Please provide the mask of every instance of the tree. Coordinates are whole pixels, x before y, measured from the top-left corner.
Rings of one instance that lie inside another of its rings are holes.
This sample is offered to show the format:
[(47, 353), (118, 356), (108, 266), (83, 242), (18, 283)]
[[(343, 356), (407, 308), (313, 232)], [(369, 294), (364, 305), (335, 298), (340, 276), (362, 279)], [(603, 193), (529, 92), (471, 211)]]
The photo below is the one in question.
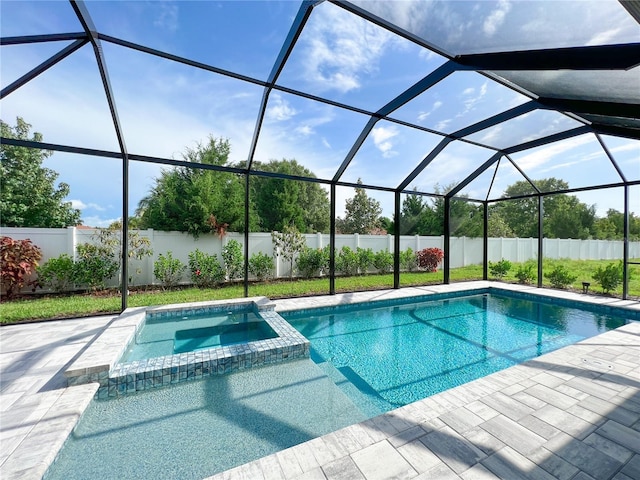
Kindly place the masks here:
[[(259, 219), (261, 231), (282, 231), (285, 226), (295, 225), (300, 232), (311, 233), (319, 232), (328, 233), (329, 229), (329, 213), (330, 207), (327, 193), (318, 183), (276, 178), (255, 176), (250, 179), (251, 198)], [(300, 164), (294, 159), (272, 160), (265, 164), (256, 161), (253, 168), (257, 170), (311, 178), (316, 178), (315, 174)]]
[[(595, 207), (584, 204), (577, 197), (564, 194), (546, 195), (543, 199), (544, 220), (543, 225), (543, 235), (548, 238), (570, 238), (583, 239), (588, 238), (595, 233)], [(530, 197), (504, 201), (496, 205), (494, 211), (499, 213), (515, 236), (522, 238), (538, 237), (538, 197)], [(551, 192), (570, 188), (568, 182), (554, 178), (533, 181), (534, 185), (542, 192)], [(526, 181), (519, 181), (508, 187), (505, 191), (505, 197), (511, 197), (531, 194), (531, 185)]]
[[(9, 227), (25, 227), (58, 228), (81, 224), (81, 212), (63, 199), (68, 196), (70, 189), (68, 184), (61, 182), (56, 186), (55, 182), (59, 174), (53, 170), (42, 166), (43, 161), (53, 154), (49, 151), (1, 144), (0, 149), (0, 210), (2, 214), (1, 225)], [(18, 116), (14, 128), (0, 120), (1, 137), (42, 142), (43, 138), (42, 134), (35, 132), (30, 136), (31, 125)]]
[[(346, 200), (346, 204), (345, 208), (346, 214), (344, 219), (339, 217), (336, 221), (337, 228), (341, 233), (348, 234), (358, 233), (359, 234), (367, 234), (379, 227), (380, 217), (382, 210), (378, 201), (368, 197), (363, 187), (355, 187), (355, 197)], [(361, 179), (357, 180), (358, 185), (362, 185)]]
[[(139, 227), (169, 231), (173, 230), (189, 232), (196, 237), (212, 230), (211, 218), (215, 217), (217, 224), (228, 224), (227, 229), (233, 231), (244, 231), (244, 182), (242, 177), (232, 173), (198, 168), (178, 167), (162, 172), (150, 194), (140, 201), (136, 214), (140, 218)], [(198, 144), (195, 149), (187, 149), (182, 158), (194, 164), (222, 166), (228, 165), (228, 158), (230, 151), (229, 141), (225, 139), (216, 139), (210, 136), (206, 144)], [(250, 222), (257, 224), (255, 213), (250, 212)]]

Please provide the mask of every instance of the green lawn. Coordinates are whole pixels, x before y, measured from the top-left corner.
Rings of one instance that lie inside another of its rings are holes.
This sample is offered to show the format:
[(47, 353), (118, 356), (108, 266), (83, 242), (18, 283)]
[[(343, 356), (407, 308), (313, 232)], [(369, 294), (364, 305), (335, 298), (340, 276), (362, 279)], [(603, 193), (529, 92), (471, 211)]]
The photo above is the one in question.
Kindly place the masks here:
[[(119, 312), (121, 301), (118, 292), (108, 294), (104, 293), (97, 295), (37, 296), (31, 298), (0, 302), (0, 323), (7, 324), (25, 321), (75, 317)], [(188, 288), (170, 291), (134, 291), (129, 297), (128, 304), (130, 307), (228, 299), (242, 297), (244, 293), (243, 286), (235, 284), (213, 289)], [(249, 296), (265, 296), (271, 298), (280, 298), (329, 294), (329, 280), (325, 278), (304, 280), (283, 280), (251, 284), (249, 288)], [(369, 275), (336, 279), (336, 292), (346, 292), (393, 288), (393, 274), (376, 275)], [(598, 266), (605, 266), (612, 261), (588, 261), (562, 260), (561, 262), (577, 277), (571, 288), (581, 290), (582, 281), (591, 281), (591, 292), (599, 293), (602, 291), (590, 277)], [(436, 284), (442, 283), (444, 274), (440, 271), (435, 273), (421, 272), (401, 272), (400, 283), (403, 287), (415, 285)], [(451, 282), (482, 279), (482, 265), (474, 265), (451, 270)], [(636, 298), (640, 297), (640, 265), (631, 265), (632, 274), (629, 289), (629, 295)], [(504, 281), (516, 283), (515, 273), (518, 265), (514, 264)], [(561, 261), (545, 261), (543, 270), (547, 271)], [(614, 296), (622, 296), (622, 286), (614, 292)], [(548, 279), (543, 279), (543, 285), (550, 286)]]

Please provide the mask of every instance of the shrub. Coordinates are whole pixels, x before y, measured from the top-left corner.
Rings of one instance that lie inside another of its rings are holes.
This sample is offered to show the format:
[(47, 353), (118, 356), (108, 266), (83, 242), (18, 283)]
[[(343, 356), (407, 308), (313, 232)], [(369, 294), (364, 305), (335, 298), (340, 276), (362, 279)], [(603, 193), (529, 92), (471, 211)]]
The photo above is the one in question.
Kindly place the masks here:
[(436, 272), (438, 266), (444, 257), (444, 251), (438, 248), (426, 248), (417, 252), (417, 259), (419, 267), (425, 269), (429, 272)]
[(62, 254), (59, 256), (48, 260), (41, 266), (37, 268), (38, 278), (40, 286), (51, 289), (57, 292), (69, 291), (74, 287), (76, 280), (78, 268), (73, 259), (68, 254)]
[(305, 246), (305, 239), (295, 226), (285, 226), (282, 232), (272, 232), (272, 240), (274, 247), (274, 256), (281, 256), (284, 260), (289, 262), (290, 266), (290, 278), (293, 278), (293, 267), (295, 257), (302, 251)]
[(576, 280), (577, 276), (572, 276), (566, 266), (562, 265), (556, 265), (552, 271), (544, 275), (550, 282), (553, 287), (563, 289), (569, 285)]
[(598, 267), (592, 277), (602, 288), (604, 293), (608, 293), (617, 288), (623, 282), (623, 266), (622, 261), (618, 263), (610, 263), (604, 268)]
[(104, 289), (106, 285), (106, 281), (113, 277), (119, 270), (119, 264), (112, 249), (103, 246), (99, 246), (92, 244), (79, 244), (76, 248), (77, 255), (76, 270), (76, 278), (77, 282), (84, 285), (93, 290)]
[(329, 259), (327, 255), (328, 251), (321, 249), (314, 249), (306, 246), (300, 253), (296, 261), (297, 268), (301, 276), (308, 278), (320, 275), (328, 266)]
[(351, 276), (356, 274), (358, 270), (358, 257), (357, 253), (347, 246), (343, 246), (339, 252), (335, 259), (335, 270), (347, 276)]
[[(117, 259), (119, 264), (122, 256), (122, 238), (121, 221), (116, 221), (109, 228), (99, 228), (92, 237), (99, 247), (106, 249), (111, 251), (113, 259)], [(150, 240), (146, 237), (141, 236), (140, 232), (128, 230), (127, 249), (127, 256), (129, 263), (133, 260), (141, 260), (145, 257), (152, 256), (153, 252)], [(142, 272), (142, 268), (138, 267), (133, 271), (129, 271), (128, 281), (133, 284), (135, 276), (139, 276)]]
[(222, 256), (224, 263), (227, 277), (230, 281), (244, 276), (244, 256), (242, 252), (242, 245), (237, 241), (231, 238), (222, 249)]
[(186, 268), (186, 266), (178, 259), (172, 257), (172, 252), (168, 251), (166, 255), (160, 254), (154, 264), (154, 268), (153, 272), (155, 277), (160, 281), (163, 287), (172, 287), (178, 285)]
[(375, 255), (372, 249), (370, 248), (365, 249), (357, 246), (356, 252), (357, 258), (358, 272), (362, 275), (366, 274), (369, 269), (373, 266)]
[(263, 281), (271, 276), (275, 266), (273, 258), (270, 256), (261, 252), (252, 254), (250, 258), (248, 267), (250, 272), (260, 281)]
[(488, 262), (489, 270), (492, 276), (498, 279), (501, 279), (505, 277), (511, 268), (512, 266), (511, 262), (507, 260), (503, 259), (498, 262), (492, 263), (494, 262)]
[(411, 272), (418, 267), (417, 256), (410, 247), (406, 250), (400, 252), (400, 261), (401, 269)]
[(3, 236), (0, 240), (0, 257), (2, 286), (5, 290), (7, 297), (11, 297), (17, 293), (26, 285), (35, 285), (36, 281), (28, 280), (29, 275), (33, 273), (38, 265), (38, 261), (43, 257), (40, 248), (33, 244), (30, 239), (20, 240), (15, 240), (9, 237)]
[(536, 277), (536, 273), (534, 271), (536, 264), (529, 261), (519, 266), (517, 272), (516, 270), (515, 276), (521, 284), (530, 284), (534, 281)]
[(380, 273), (386, 273), (393, 269), (394, 258), (393, 253), (389, 252), (385, 250), (382, 250), (375, 253), (373, 261), (373, 265), (376, 270)]
[(225, 278), (225, 272), (218, 259), (216, 254), (211, 255), (197, 249), (189, 254), (189, 258), (188, 262), (191, 274), (191, 279), (198, 287), (211, 288), (223, 282)]

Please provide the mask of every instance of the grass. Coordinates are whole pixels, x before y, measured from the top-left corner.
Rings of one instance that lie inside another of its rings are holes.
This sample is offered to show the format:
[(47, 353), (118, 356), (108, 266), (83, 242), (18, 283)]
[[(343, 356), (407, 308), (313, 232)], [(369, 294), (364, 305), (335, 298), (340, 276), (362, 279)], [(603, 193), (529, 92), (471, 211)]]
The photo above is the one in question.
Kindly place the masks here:
[[(121, 301), (118, 292), (108, 294), (91, 295), (39, 296), (0, 302), (0, 324), (8, 324), (27, 321), (86, 316), (119, 312)], [(243, 285), (233, 284), (214, 289), (187, 288), (168, 291), (134, 291), (130, 295), (127, 303), (130, 307), (228, 299), (242, 297), (244, 293)], [(318, 279), (284, 280), (250, 284), (249, 289), (249, 296), (265, 296), (271, 298), (282, 298), (329, 294), (329, 281), (327, 277)], [(542, 271), (549, 272), (556, 264), (563, 263), (577, 278), (570, 288), (581, 291), (583, 281), (591, 282), (591, 292), (602, 292), (591, 277), (598, 266), (605, 266), (612, 261), (578, 260), (545, 260)], [(372, 275), (336, 278), (336, 292), (346, 292), (393, 288), (393, 274)], [(443, 283), (443, 272), (401, 272), (400, 283), (403, 287), (410, 286)], [(482, 265), (473, 265), (451, 270), (450, 278), (452, 282), (482, 279)], [(629, 296), (640, 297), (640, 265), (629, 265), (632, 272), (629, 288)], [(509, 273), (503, 280), (507, 282), (517, 282), (515, 275), (518, 265), (514, 263)], [(621, 286), (612, 293), (616, 296), (621, 296), (623, 290)], [(543, 286), (551, 286), (546, 277), (543, 281)]]

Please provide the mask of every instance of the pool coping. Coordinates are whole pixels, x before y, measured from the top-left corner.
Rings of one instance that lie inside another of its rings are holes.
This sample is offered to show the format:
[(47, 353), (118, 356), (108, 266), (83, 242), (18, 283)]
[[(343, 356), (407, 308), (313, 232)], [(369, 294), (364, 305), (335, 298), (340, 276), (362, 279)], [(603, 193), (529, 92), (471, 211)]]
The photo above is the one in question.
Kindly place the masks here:
[[(633, 398), (640, 406), (640, 387), (629, 386), (640, 384), (640, 352), (639, 348), (640, 324), (634, 323), (536, 358), (548, 362), (548, 369), (532, 368), (529, 362), (515, 366), (361, 423), (210, 477), (215, 479), (258, 478), (332, 478), (340, 474), (346, 476), (356, 468), (354, 478), (364, 478), (355, 465), (359, 465), (358, 452), (365, 453), (366, 445), (389, 444), (398, 451), (412, 446), (411, 440), (399, 441), (412, 432), (398, 428), (410, 414), (423, 430), (440, 421), (441, 414), (462, 408), (479, 406), (478, 399), (494, 393), (514, 396), (525, 385), (546, 383), (542, 378), (565, 378), (565, 370), (579, 369), (592, 377), (583, 380), (595, 389), (599, 389), (604, 379), (595, 378), (601, 358), (610, 352), (618, 353), (618, 374), (626, 367), (628, 387), (616, 395), (616, 399)], [(4, 420), (0, 424), (4, 449), (0, 464), (0, 476), (4, 479), (41, 479), (98, 389), (97, 383), (68, 387), (59, 384), (59, 376), (75, 357), (55, 352), (55, 360), (62, 370), (43, 370), (40, 364), (27, 363), (25, 373), (31, 379), (38, 379), (34, 389), (22, 390), (17, 400), (17, 385), (2, 391)], [(445, 285), (414, 287), (393, 290), (276, 300), (276, 312), (306, 307), (353, 303), (357, 299), (370, 300), (449, 292), (462, 289), (494, 287), (501, 289), (513, 289), (540, 295), (624, 308), (640, 312), (640, 303), (611, 298), (494, 282), (477, 281)], [(43, 329), (43, 324), (7, 326), (2, 331), (5, 342), (15, 330), (18, 337), (25, 338)], [(66, 345), (72, 342), (91, 347), (105, 327), (101, 326), (84, 339), (51, 336), (51, 340)], [(604, 414), (583, 410), (583, 415), (590, 414), (589, 420), (600, 425), (621, 428)], [(27, 344), (18, 351), (35, 359), (50, 352)], [(471, 479), (473, 473), (483, 473), (482, 478), (495, 478), (480, 464), (462, 474), (460, 478)], [(52, 325), (85, 325), (88, 319), (53, 321)], [(28, 423), (28, 427), (18, 429), (9, 425), (9, 418)], [(591, 355), (594, 364), (583, 364), (579, 357)], [(443, 460), (438, 465), (454, 476)], [(632, 329), (634, 343), (630, 344), (628, 332)], [(435, 458), (431, 452), (425, 450), (425, 457)], [(506, 447), (494, 453), (493, 458), (505, 451)], [(509, 455), (514, 459), (517, 452), (510, 451)], [(429, 478), (434, 478), (435, 471), (431, 469)], [(51, 385), (44, 391), (40, 384)], [(114, 317), (107, 316), (107, 326)], [(549, 447), (552, 453), (558, 453), (556, 448)], [(2, 364), (3, 372), (10, 364)]]
[[(225, 374), (253, 367), (310, 356), (310, 342), (275, 312), (275, 304), (265, 297), (252, 297), (240, 299), (198, 302), (155, 307), (141, 307), (127, 309), (111, 323), (98, 339), (64, 372), (69, 386), (98, 383), (97, 398), (104, 399), (203, 378), (207, 376)], [(170, 318), (193, 314), (226, 312), (231, 311), (253, 310), (277, 333), (276, 337), (242, 344), (219, 347), (128, 362), (119, 363), (124, 353), (129, 347), (144, 324), (147, 315)]]

